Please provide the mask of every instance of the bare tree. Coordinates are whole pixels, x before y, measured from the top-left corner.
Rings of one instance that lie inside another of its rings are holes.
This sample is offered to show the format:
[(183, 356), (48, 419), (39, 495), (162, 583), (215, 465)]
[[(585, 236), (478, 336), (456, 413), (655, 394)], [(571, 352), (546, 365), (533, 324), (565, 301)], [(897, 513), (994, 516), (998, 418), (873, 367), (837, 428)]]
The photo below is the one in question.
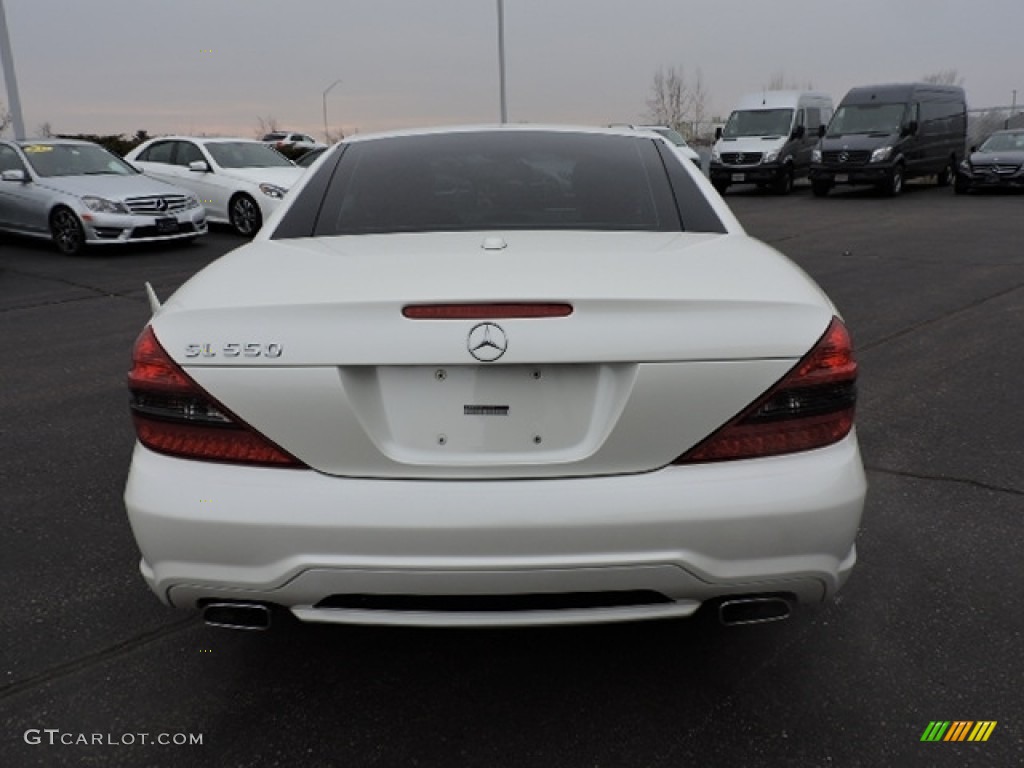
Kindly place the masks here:
[(1008, 110), (996, 108), (983, 111), (968, 112), (968, 126), (967, 130), (969, 146), (978, 145), (994, 132), (1005, 127), (1008, 119)]
[(651, 95), (647, 102), (650, 118), (653, 122), (666, 125), (676, 130), (683, 129), (692, 108), (692, 93), (686, 81), (684, 68), (671, 67), (667, 69), (661, 67), (655, 74), (652, 84)]
[(772, 74), (767, 84), (764, 86), (765, 90), (813, 90), (814, 87), (812, 81), (808, 79), (801, 84), (795, 78), (788, 78), (782, 69)]
[(948, 69), (926, 74), (921, 77), (922, 82), (933, 84), (962, 86), (964, 82), (964, 78), (959, 75), (957, 69)]
[(698, 67), (693, 78), (691, 90), (691, 114), (693, 125), (692, 136), (697, 137), (707, 120), (708, 104), (709, 93), (705, 84), (702, 71), (700, 67)]
[(51, 124), (47, 121), (40, 124), (36, 130), (36, 134), (41, 138), (52, 138), (54, 135)]
[(7, 128), (13, 121), (13, 117), (4, 104), (0, 103), (0, 135), (2, 135)]
[(279, 128), (277, 119), (271, 115), (265, 116), (257, 116), (257, 123), (256, 138), (261, 139), (267, 134), (277, 132)]

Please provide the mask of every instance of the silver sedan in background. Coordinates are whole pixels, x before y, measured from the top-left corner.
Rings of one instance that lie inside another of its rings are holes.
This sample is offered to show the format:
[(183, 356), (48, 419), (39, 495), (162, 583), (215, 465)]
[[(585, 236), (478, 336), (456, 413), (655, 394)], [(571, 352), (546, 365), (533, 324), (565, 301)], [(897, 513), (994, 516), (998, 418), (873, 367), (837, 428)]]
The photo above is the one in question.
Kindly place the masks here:
[(207, 232), (206, 214), (196, 196), (187, 191), (146, 176), (104, 148), (85, 141), (58, 139), (20, 141), (0, 141), (0, 230), (36, 237), (50, 238), (60, 251), (68, 255), (77, 255), (88, 245), (192, 239)]

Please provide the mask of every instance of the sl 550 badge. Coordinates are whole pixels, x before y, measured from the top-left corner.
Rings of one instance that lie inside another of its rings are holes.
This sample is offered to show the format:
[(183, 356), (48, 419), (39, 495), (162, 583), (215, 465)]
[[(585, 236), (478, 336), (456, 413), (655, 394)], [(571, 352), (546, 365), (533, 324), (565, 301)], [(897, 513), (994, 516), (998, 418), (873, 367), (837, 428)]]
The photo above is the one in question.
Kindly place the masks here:
[(279, 343), (226, 343), (219, 348), (210, 343), (198, 344), (187, 344), (185, 350), (185, 356), (189, 358), (203, 357), (210, 358), (220, 356), (227, 358), (236, 358), (240, 357), (253, 358), (263, 357), (268, 358), (278, 358), (282, 356), (283, 350), (283, 345)]

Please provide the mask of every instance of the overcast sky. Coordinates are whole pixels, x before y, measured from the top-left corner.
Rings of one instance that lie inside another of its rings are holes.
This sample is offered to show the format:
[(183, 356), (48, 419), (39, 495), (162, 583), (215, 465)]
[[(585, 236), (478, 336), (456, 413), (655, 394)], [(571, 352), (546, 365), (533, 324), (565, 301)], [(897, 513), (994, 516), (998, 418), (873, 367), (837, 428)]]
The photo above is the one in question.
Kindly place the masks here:
[[(44, 122), (60, 133), (222, 133), (252, 136), (259, 116), (274, 116), (281, 127), (323, 135), (322, 92), (337, 79), (343, 80), (327, 97), (331, 129), (364, 132), (420, 125), (496, 122), (499, 117), (496, 0), (5, 0), (27, 134), (34, 135)], [(1023, 0), (504, 0), (509, 121), (602, 124), (643, 120), (654, 73), (661, 67), (701, 68), (712, 113), (727, 115), (739, 95), (761, 89), (779, 72), (789, 81), (828, 92), (837, 102), (851, 86), (914, 80), (932, 72), (955, 69), (963, 80), (971, 109), (1011, 103), (1013, 88), (1024, 103), (1024, 70), (1019, 55), (1024, 23)]]

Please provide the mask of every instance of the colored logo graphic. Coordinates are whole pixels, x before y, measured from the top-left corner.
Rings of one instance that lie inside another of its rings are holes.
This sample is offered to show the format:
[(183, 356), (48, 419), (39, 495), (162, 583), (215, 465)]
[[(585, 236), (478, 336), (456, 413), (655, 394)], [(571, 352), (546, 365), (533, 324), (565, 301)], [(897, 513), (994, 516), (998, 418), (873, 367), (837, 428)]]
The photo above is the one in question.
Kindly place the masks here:
[(930, 721), (921, 737), (921, 742), (936, 742), (940, 741), (959, 742), (967, 741), (974, 742), (988, 741), (998, 721)]

